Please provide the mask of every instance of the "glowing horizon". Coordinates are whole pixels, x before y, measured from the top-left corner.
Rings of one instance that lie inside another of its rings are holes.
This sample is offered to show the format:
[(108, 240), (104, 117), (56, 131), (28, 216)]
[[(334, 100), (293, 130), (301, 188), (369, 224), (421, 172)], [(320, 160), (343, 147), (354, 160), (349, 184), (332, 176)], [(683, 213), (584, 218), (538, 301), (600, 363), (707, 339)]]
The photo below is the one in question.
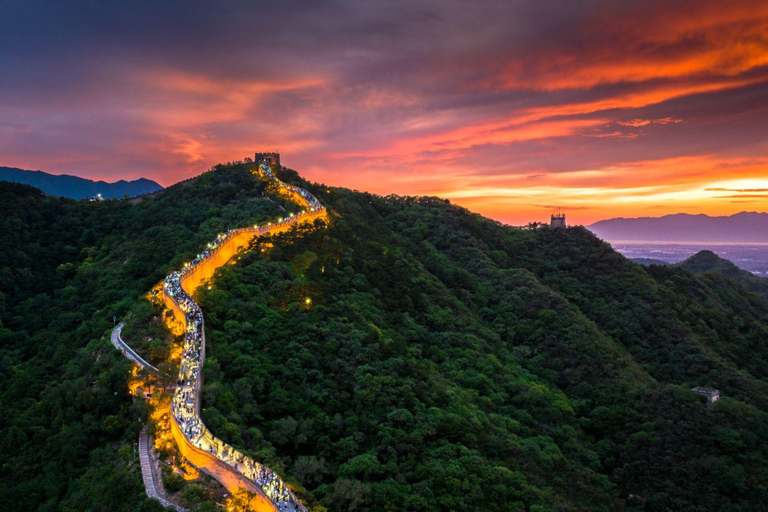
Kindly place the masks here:
[[(439, 2), (340, 3), (324, 9), (309, 2), (256, 9), (236, 3), (193, 11), (182, 4), (117, 6), (91, 10), (41, 2), (0, 8), (0, 41), (7, 50), (0, 53), (0, 165), (113, 181), (146, 177), (166, 186), (200, 173), (216, 163), (241, 159), (263, 149), (279, 149), (284, 163), (312, 181), (382, 194), (435, 195), (512, 225), (545, 220), (559, 206), (573, 225), (614, 217), (658, 216), (677, 212), (727, 215), (746, 210), (765, 211), (768, 199), (768, 4), (754, 0), (726, 6), (714, 1), (668, 3), (657, 1), (627, 4), (599, 0), (588, 5), (487, 0), (468, 9)], [(25, 35), (35, 22), (34, 41)]]

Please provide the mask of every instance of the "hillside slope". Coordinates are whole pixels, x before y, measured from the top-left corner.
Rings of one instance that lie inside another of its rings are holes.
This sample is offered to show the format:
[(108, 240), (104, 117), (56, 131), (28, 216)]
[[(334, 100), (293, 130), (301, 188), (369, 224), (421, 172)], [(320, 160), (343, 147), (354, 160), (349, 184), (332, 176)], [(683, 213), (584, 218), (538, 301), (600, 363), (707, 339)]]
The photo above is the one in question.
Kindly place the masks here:
[(738, 283), (744, 288), (765, 298), (768, 299), (768, 279), (753, 274), (745, 270), (741, 269), (731, 262), (718, 256), (713, 252), (704, 250), (681, 262), (677, 265), (695, 274), (701, 274), (709, 272), (715, 272), (724, 275)]
[[(222, 272), (213, 289), (200, 292), (212, 344), (210, 355), (220, 365), (207, 380), (210, 404), (203, 413), (207, 423), (232, 432), (230, 440), (280, 462), (332, 510), (361, 509), (382, 510), (393, 502), (408, 510), (497, 510), (538, 505), (571, 510), (624, 508), (710, 510), (731, 506), (765, 506), (762, 456), (733, 449), (768, 437), (768, 350), (768, 302), (723, 279), (699, 279), (679, 268), (645, 269), (626, 260), (584, 229), (528, 231), (506, 227), (435, 198), (386, 198), (321, 187), (309, 187), (338, 216), (328, 232), (265, 240), (266, 259), (254, 253)], [(689, 388), (699, 385), (718, 387), (725, 397), (712, 412)]]
[[(253, 250), (220, 271), (209, 288), (199, 289), (196, 299), (205, 313), (207, 344), (202, 417), (208, 426), (229, 443), (299, 484), (327, 510), (677, 510), (760, 509), (768, 506), (768, 302), (717, 273), (696, 276), (680, 267), (642, 267), (624, 258), (583, 228), (518, 230), (481, 217), (438, 198), (382, 197), (307, 183), (288, 169), (279, 178), (309, 189), (332, 213), (329, 230), (304, 230), (253, 241)], [(21, 496), (20, 508), (148, 510), (130, 453), (142, 414), (140, 403), (132, 404), (126, 388), (128, 367), (101, 337), (110, 329), (112, 316), (134, 310), (134, 318), (157, 319), (141, 296), (220, 231), (285, 215), (275, 202), (257, 198), (262, 190), (243, 164), (218, 167), (192, 183), (167, 189), (136, 205), (123, 202), (83, 203), (43, 196), (30, 187), (0, 183), (0, 234), (5, 251), (0, 254), (0, 457), (6, 470), (0, 478), (0, 502)], [(700, 384), (719, 388), (723, 397), (712, 410), (689, 389)], [(145, 348), (153, 361), (168, 352), (150, 337)]]
[(0, 167), (0, 181), (6, 181), (34, 186), (49, 195), (61, 196), (76, 199), (82, 199), (99, 195), (104, 199), (119, 198), (156, 192), (164, 188), (157, 183), (144, 177), (131, 181), (120, 180), (111, 184), (104, 181), (95, 181), (71, 175), (55, 175), (39, 171), (32, 171), (6, 167)]
[(47, 196), (30, 186), (0, 181), (0, 307), (0, 465), (0, 503), (14, 503), (15, 510), (158, 510), (157, 502), (145, 499), (140, 473), (132, 449), (147, 414), (145, 403), (132, 401), (127, 384), (131, 364), (110, 345), (108, 338), (113, 316), (122, 317), (134, 307), (147, 303), (142, 297), (169, 272), (197, 253), (204, 244), (229, 226), (268, 221), (284, 213), (276, 202), (258, 198), (264, 189), (244, 165), (219, 166), (188, 185), (172, 186), (138, 204), (122, 201), (86, 202)]

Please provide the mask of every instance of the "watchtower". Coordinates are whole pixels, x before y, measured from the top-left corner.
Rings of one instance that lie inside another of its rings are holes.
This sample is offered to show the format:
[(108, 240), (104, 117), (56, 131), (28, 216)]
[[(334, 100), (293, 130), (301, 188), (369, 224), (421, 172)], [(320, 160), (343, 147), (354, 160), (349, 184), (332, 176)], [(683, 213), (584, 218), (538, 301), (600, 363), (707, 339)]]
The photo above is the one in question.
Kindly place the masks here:
[(719, 390), (711, 388), (705, 387), (696, 387), (691, 390), (698, 394), (704, 395), (707, 399), (707, 404), (711, 407), (720, 397)]
[(268, 165), (280, 167), (280, 154), (276, 151), (269, 152), (256, 152), (254, 160), (257, 164), (263, 160), (267, 160)]
[(554, 229), (566, 228), (566, 222), (564, 213), (557, 213), (551, 215), (551, 220), (550, 227)]

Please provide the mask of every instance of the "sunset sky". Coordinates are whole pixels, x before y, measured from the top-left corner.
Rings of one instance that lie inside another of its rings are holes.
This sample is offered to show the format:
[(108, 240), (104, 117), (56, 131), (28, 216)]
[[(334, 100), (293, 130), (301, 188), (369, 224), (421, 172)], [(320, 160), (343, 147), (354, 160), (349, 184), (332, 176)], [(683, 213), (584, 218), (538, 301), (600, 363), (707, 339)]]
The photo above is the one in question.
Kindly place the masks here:
[(379, 193), (440, 195), (485, 215), (514, 224), (546, 220), (554, 207), (562, 207), (571, 223), (585, 224), (613, 216), (657, 216), (674, 212), (725, 214), (768, 207), (768, 1), (503, 1), (221, 1), (202, 8), (198, 2), (40, 2), (28, 0), (0, 2), (0, 165), (108, 180), (151, 178), (165, 186), (198, 174), (218, 162), (241, 159), (258, 150), (279, 149), (284, 163), (311, 180)]

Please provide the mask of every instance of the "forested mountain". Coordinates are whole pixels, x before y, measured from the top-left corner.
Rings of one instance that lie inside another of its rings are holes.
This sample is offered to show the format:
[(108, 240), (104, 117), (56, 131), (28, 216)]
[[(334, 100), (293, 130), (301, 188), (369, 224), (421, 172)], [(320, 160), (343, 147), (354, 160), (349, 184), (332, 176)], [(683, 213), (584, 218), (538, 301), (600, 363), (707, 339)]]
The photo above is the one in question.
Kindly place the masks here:
[[(306, 188), (331, 210), (331, 226), (254, 240), (253, 250), (220, 271), (210, 287), (197, 292), (206, 317), (207, 352), (202, 419), (227, 442), (273, 467), (307, 492), (313, 510), (506, 511), (591, 510), (758, 510), (768, 508), (768, 301), (718, 273), (695, 275), (681, 267), (643, 267), (622, 257), (584, 228), (524, 229), (507, 227), (436, 198), (383, 197), (307, 183), (293, 171), (283, 169), (280, 178)], [(195, 181), (169, 188), (136, 204), (118, 201), (86, 203), (44, 196), (33, 188), (0, 182), (0, 461), (0, 503), (14, 502), (21, 510), (148, 510), (157, 505), (145, 500), (132, 450), (145, 410), (127, 394), (129, 366), (106, 340), (114, 315), (154, 316), (142, 295), (222, 230), (284, 215), (275, 202), (257, 198), (263, 186), (249, 174), (247, 164), (219, 166)], [(711, 409), (691, 387), (718, 387), (722, 397)]]
[(31, 185), (50, 195), (61, 196), (77, 199), (82, 199), (99, 195), (100, 194), (103, 199), (129, 197), (160, 191), (163, 187), (154, 181), (144, 178), (131, 181), (120, 180), (113, 183), (108, 183), (104, 181), (97, 181), (69, 175), (55, 175), (39, 171), (34, 171), (5, 167), (0, 167), (0, 181), (6, 181)]
[(721, 258), (711, 251), (704, 250), (677, 264), (695, 274), (701, 274), (709, 272), (715, 272), (726, 276), (732, 279), (741, 285), (746, 289), (763, 297), (768, 299), (768, 279), (753, 274), (738, 267), (729, 260)]
[(134, 450), (141, 424), (147, 412), (142, 402), (133, 402), (126, 386), (131, 364), (108, 343), (113, 316), (123, 316), (133, 307), (147, 302), (142, 297), (161, 279), (229, 226), (265, 221), (283, 213), (275, 203), (259, 198), (264, 186), (242, 166), (220, 167), (189, 183), (173, 186), (136, 204), (125, 201), (84, 202), (45, 195), (30, 186), (0, 181), (0, 402), (0, 502), (6, 510), (95, 510), (113, 511), (158, 510), (158, 503), (146, 500)]
[(768, 213), (748, 212), (741, 212), (733, 215), (713, 217), (704, 214), (694, 215), (681, 213), (666, 215), (661, 217), (621, 218), (606, 219), (591, 225), (587, 228), (601, 238), (610, 241), (659, 241), (682, 242), (729, 242), (768, 243)]
[(645, 266), (652, 265), (668, 265), (670, 264), (662, 260), (651, 258), (647, 258), (641, 257), (639, 258), (629, 258), (635, 263), (640, 264)]

